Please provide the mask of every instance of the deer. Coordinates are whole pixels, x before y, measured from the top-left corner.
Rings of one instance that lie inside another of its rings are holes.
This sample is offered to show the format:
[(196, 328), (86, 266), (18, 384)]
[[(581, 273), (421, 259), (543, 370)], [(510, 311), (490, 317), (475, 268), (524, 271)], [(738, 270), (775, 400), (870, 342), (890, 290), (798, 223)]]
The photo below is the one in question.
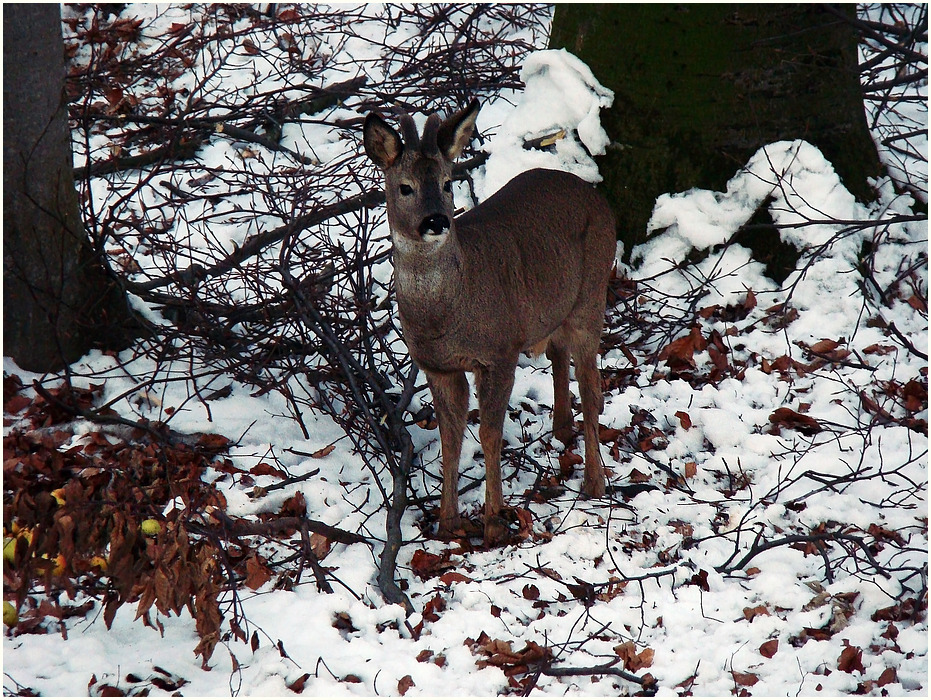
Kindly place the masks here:
[(402, 334), (412, 360), (426, 375), (440, 434), (442, 480), (438, 535), (449, 539), (462, 532), (458, 502), (459, 467), (470, 396), (466, 372), (473, 373), (479, 408), (479, 438), (486, 469), (483, 541), (487, 547), (503, 544), (509, 537), (502, 490), (501, 457), (503, 427), (520, 353), (545, 354), (553, 365), (553, 434), (568, 447), (575, 434), (569, 387), (569, 357), (574, 363), (582, 407), (585, 445), (583, 493), (590, 498), (604, 498), (606, 486), (597, 433), (604, 400), (597, 358), (604, 321), (607, 287), (616, 252), (615, 218), (606, 199), (590, 184), (568, 172), (540, 168), (521, 173), (476, 207), (454, 217), (452, 166), (471, 139), (481, 104), (473, 98), (467, 107), (442, 120), (438, 114), (428, 116), (421, 136), (411, 115), (399, 111), (400, 134), (376, 111), (369, 111), (363, 123), (364, 152), (383, 172), (394, 272), (395, 292)]

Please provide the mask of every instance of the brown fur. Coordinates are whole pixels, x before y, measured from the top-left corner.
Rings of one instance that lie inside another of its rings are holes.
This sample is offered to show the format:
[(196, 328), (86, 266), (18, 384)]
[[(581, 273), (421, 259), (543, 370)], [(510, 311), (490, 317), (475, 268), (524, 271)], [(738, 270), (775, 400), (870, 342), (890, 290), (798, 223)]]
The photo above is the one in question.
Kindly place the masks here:
[[(399, 135), (376, 114), (367, 116), (363, 133), (366, 152), (385, 172), (389, 226), (394, 247), (395, 278), (402, 329), (413, 360), (425, 371), (438, 418), (442, 448), (443, 484), (440, 513), (440, 530), (448, 535), (459, 529), (458, 468), (468, 405), (467, 370), (475, 375), (480, 415), (479, 435), (486, 462), (485, 540), (488, 545), (503, 541), (507, 531), (500, 517), (503, 504), (500, 469), (502, 428), (520, 351), (545, 352), (554, 364), (554, 434), (565, 443), (574, 433), (568, 386), (570, 355), (575, 363), (584, 416), (585, 456), (584, 492), (593, 498), (605, 495), (605, 482), (598, 444), (598, 419), (604, 400), (596, 362), (604, 316), (607, 283), (614, 258), (616, 225), (608, 204), (589, 184), (566, 172), (538, 169), (520, 174), (483, 203), (454, 220), (452, 195), (443, 188), (451, 176), (452, 163), (470, 138), (479, 104), (474, 102), (441, 124), (430, 119), (423, 142), (403, 144)], [(450, 221), (448, 231), (440, 232), (438, 221)]]

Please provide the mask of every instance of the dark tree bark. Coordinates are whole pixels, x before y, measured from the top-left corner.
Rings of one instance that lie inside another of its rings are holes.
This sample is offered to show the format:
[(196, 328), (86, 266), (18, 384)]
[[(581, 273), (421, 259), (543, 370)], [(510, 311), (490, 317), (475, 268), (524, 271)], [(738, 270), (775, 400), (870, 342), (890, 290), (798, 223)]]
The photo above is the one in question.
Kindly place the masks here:
[(859, 79), (856, 29), (843, 17), (854, 18), (855, 6), (748, 4), (639, 4), (572, 4), (557, 4), (550, 43), (553, 48), (566, 48), (588, 64), (602, 84), (615, 91), (615, 103), (602, 119), (613, 145), (599, 163), (605, 181), (602, 186), (616, 212), (619, 232), (627, 250), (646, 239), (646, 227), (657, 195), (697, 187), (719, 191), (758, 148), (778, 140), (805, 139), (820, 148), (852, 193), (865, 202), (873, 197), (866, 178), (880, 174), (879, 159), (867, 128)]
[(77, 192), (74, 187), (71, 142), (64, 93), (65, 68), (59, 4), (6, 4), (3, 9), (3, 89), (4, 121), (3, 166), (4, 171), (3, 224), (4, 282), (3, 286), (4, 352), (25, 369), (41, 372), (58, 369), (77, 359), (93, 347), (124, 348), (131, 331), (126, 300), (105, 273), (82, 225)]

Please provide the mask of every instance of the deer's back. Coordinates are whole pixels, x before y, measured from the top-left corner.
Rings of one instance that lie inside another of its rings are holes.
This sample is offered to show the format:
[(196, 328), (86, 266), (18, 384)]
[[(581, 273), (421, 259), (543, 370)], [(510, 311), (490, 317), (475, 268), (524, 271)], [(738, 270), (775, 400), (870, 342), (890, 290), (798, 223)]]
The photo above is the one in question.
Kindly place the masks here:
[(616, 236), (613, 215), (606, 201), (590, 184), (571, 174), (560, 171), (537, 169), (520, 174), (482, 204), (457, 218), (455, 224), (464, 259), (464, 287), (460, 300), (471, 308), (464, 315), (473, 320), (472, 334), (517, 338), (523, 348), (541, 341), (582, 305), (588, 305), (603, 317), (604, 289), (614, 256)]

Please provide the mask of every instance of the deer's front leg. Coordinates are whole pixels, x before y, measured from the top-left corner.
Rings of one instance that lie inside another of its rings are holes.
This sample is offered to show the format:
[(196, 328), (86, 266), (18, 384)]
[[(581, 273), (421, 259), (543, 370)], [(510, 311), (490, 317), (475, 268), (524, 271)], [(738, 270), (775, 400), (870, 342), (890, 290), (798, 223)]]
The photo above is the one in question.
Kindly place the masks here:
[(486, 491), (484, 537), (486, 546), (492, 546), (503, 542), (507, 535), (507, 526), (499, 514), (504, 506), (502, 490), (500, 461), (501, 457), (503, 422), (514, 381), (514, 375), (517, 357), (513, 362), (480, 369), (475, 372), (478, 395), (480, 418), (479, 436), (486, 463)]
[(460, 527), (458, 501), (458, 483), (460, 455), (468, 408), (469, 386), (464, 372), (442, 373), (425, 372), (432, 395), (441, 438), (441, 459), (443, 476), (442, 487), (439, 530), (441, 535), (450, 536)]

